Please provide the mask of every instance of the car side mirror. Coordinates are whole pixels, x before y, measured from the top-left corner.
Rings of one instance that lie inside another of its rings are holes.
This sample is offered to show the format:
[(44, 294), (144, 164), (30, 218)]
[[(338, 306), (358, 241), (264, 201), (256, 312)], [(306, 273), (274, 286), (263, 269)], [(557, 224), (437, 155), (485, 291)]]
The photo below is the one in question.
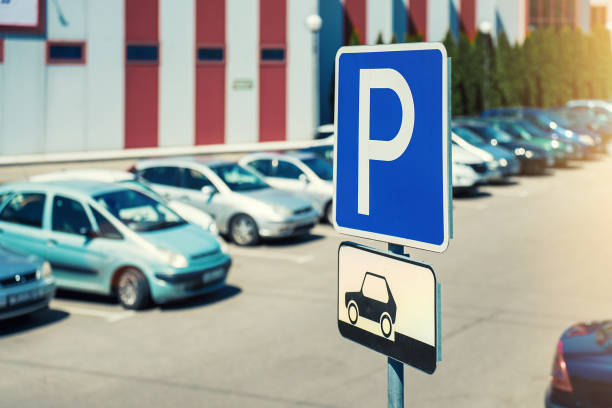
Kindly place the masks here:
[(211, 196), (217, 192), (216, 188), (215, 188), (212, 186), (205, 186), (201, 188), (201, 192), (206, 195), (209, 196)]
[(88, 240), (92, 240), (100, 237), (100, 234), (96, 231), (92, 229), (84, 230), (82, 228), (81, 233), (81, 234), (85, 236)]

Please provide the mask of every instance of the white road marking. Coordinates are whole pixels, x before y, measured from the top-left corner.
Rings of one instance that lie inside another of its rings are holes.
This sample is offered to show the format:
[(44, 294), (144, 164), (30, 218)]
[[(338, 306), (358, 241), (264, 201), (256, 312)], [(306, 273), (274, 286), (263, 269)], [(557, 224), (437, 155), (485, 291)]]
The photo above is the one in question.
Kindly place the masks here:
[(250, 250), (234, 248), (230, 248), (229, 252), (231, 255), (235, 255), (256, 258), (275, 260), (282, 260), (302, 264), (310, 262), (313, 258), (313, 255), (302, 255), (281, 253), (277, 253), (263, 252), (261, 248), (256, 250)]
[(67, 305), (64, 303), (53, 302), (53, 306), (56, 306), (60, 309), (72, 314), (85, 316), (102, 318), (103, 319), (110, 323), (112, 323), (129, 318), (135, 315), (135, 311), (124, 310), (126, 311), (107, 311), (88, 308), (77, 307), (69, 305)]

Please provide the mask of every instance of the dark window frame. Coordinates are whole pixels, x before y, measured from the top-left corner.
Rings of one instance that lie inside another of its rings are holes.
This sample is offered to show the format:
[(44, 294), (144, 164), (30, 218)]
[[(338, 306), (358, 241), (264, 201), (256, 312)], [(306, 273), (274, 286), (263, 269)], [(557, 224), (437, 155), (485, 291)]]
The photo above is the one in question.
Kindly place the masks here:
[[(182, 181), (181, 168), (176, 166), (170, 165), (161, 165), (157, 166), (146, 167), (138, 172), (140, 178), (141, 177), (149, 183), (164, 186), (174, 187), (176, 188), (181, 186)], [(144, 174), (148, 171), (154, 171), (163, 168), (171, 168), (176, 172), (175, 177), (175, 184), (164, 184), (151, 180)]]
[[(161, 47), (159, 42), (126, 42), (124, 45), (124, 60), (127, 65), (152, 65), (156, 66), (159, 65), (161, 58)], [(156, 59), (128, 59), (128, 47), (155, 47), (157, 52)]]
[[(65, 41), (48, 40), (46, 43), (46, 65), (85, 65), (87, 62), (87, 43), (84, 41)], [(78, 58), (56, 58), (51, 56), (51, 48), (59, 46), (81, 46), (81, 57), (77, 59)]]
[[(287, 48), (285, 44), (267, 44), (265, 45), (260, 45), (259, 50), (259, 55), (258, 55), (260, 63), (266, 65), (285, 65), (287, 61)], [(283, 54), (281, 59), (273, 58), (275, 59), (270, 59), (264, 58), (264, 52), (269, 51), (279, 51), (281, 49)]]
[[(198, 43), (195, 47), (195, 60), (197, 65), (221, 65), (226, 63), (226, 48), (225, 44), (217, 43)], [(220, 59), (200, 59), (200, 50), (205, 49), (220, 51), (220, 50), (222, 54)]]

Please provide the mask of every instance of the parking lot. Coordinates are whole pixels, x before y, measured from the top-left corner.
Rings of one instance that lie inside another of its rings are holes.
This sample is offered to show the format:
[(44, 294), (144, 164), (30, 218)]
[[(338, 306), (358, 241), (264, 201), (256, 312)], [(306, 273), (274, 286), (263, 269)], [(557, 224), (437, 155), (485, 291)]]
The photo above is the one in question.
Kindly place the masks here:
[[(3, 406), (160, 406), (365, 407), (386, 405), (386, 358), (341, 338), (336, 327), (337, 248), (341, 240), (349, 240), (325, 224), (317, 226), (307, 238), (271, 242), (247, 249), (229, 244), (233, 263), (226, 288), (219, 293), (138, 312), (127, 311), (109, 298), (60, 292), (48, 312), (24, 319), (1, 322), (0, 387)], [(579, 321), (608, 318), (612, 306), (609, 255), (612, 242), (612, 182), (612, 158), (607, 156), (596, 160), (572, 163), (568, 168), (550, 170), (547, 176), (515, 177), (503, 185), (481, 187), (478, 195), (454, 199), (454, 238), (444, 255), (415, 251), (409, 255), (432, 264), (442, 285), (443, 360), (432, 377), (407, 367), (405, 386), (407, 406), (448, 407), (542, 407), (557, 337), (568, 326)], [(25, 176), (36, 168), (0, 169), (2, 181)], [(125, 168), (124, 162), (111, 162), (97, 166)], [(46, 165), (44, 171), (59, 167)], [(368, 242), (379, 248), (383, 243)]]

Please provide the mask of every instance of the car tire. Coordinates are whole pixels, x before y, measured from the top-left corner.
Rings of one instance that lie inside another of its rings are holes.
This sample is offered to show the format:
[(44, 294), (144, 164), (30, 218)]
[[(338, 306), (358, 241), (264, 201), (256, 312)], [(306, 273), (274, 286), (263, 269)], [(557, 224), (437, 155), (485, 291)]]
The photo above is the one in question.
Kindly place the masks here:
[(381, 316), (380, 323), (381, 331), (383, 335), (385, 338), (389, 338), (393, 330), (392, 322), (390, 317), (389, 314), (385, 313)]
[(139, 310), (144, 308), (149, 304), (150, 298), (149, 286), (146, 278), (141, 272), (133, 268), (129, 268), (120, 275), (117, 282), (117, 295), (119, 301), (125, 309)]
[(328, 224), (332, 225), (333, 223), (333, 208), (331, 200), (325, 207), (325, 219)]
[(243, 246), (251, 246), (256, 244), (260, 241), (260, 237), (258, 227), (253, 218), (245, 214), (239, 214), (233, 218), (230, 224), (230, 231), (229, 231), (231, 239), (236, 245)]
[[(356, 324), (359, 316), (359, 310), (357, 305), (354, 301), (350, 301), (348, 305), (347, 312), (350, 323), (354, 325)], [(354, 319), (353, 320), (352, 313), (354, 317)], [(353, 313), (351, 312), (354, 311)]]

